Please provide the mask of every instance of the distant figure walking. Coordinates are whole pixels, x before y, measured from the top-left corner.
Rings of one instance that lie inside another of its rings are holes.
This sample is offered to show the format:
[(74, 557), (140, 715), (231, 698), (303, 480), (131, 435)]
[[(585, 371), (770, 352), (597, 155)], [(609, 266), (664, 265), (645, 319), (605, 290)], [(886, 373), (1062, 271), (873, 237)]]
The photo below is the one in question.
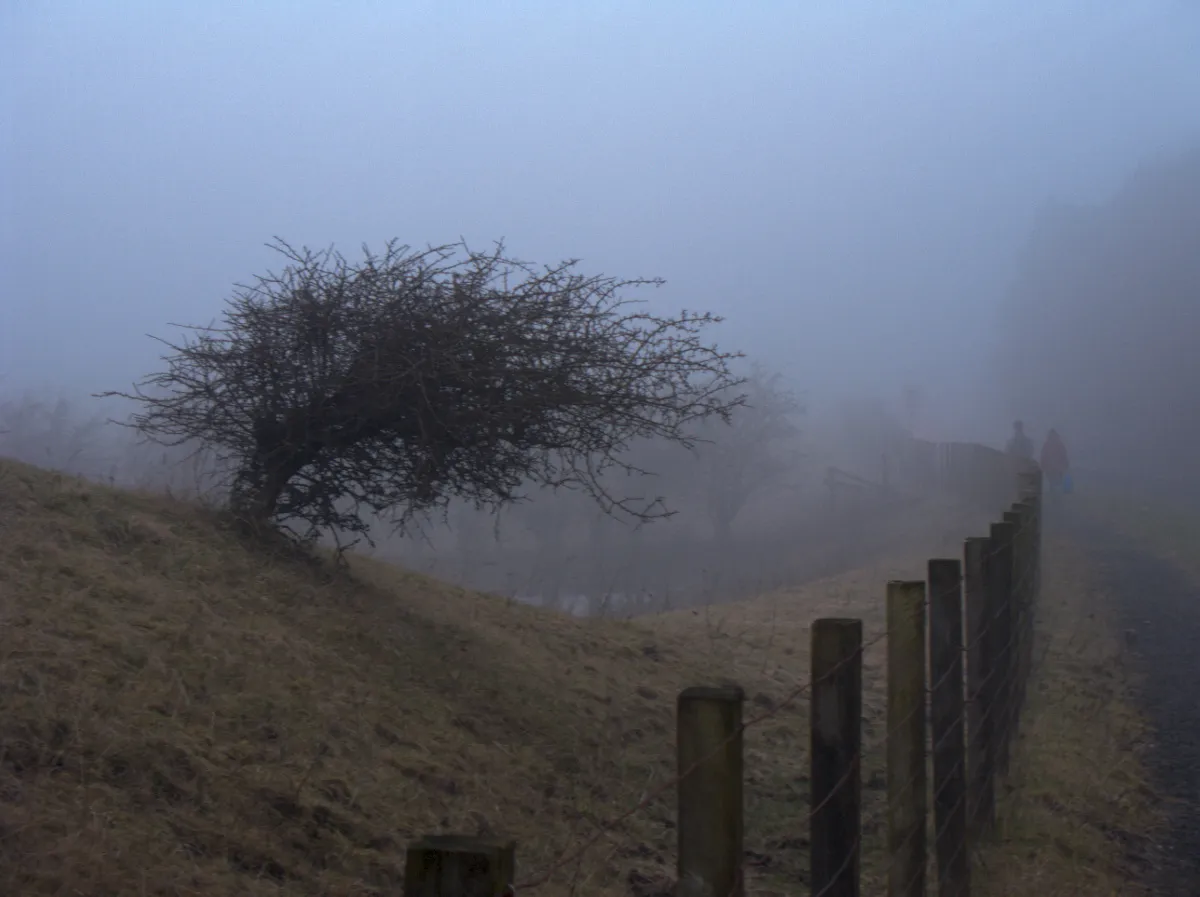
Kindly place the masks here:
[(1032, 460), (1034, 453), (1034, 447), (1031, 439), (1026, 435), (1022, 421), (1018, 420), (1013, 423), (1013, 434), (1007, 445), (1006, 451), (1013, 458), (1023, 461)]
[(1069, 460), (1065, 444), (1056, 429), (1052, 428), (1048, 433), (1041, 451), (1040, 462), (1043, 474), (1047, 483), (1052, 491), (1061, 492), (1070, 492)]

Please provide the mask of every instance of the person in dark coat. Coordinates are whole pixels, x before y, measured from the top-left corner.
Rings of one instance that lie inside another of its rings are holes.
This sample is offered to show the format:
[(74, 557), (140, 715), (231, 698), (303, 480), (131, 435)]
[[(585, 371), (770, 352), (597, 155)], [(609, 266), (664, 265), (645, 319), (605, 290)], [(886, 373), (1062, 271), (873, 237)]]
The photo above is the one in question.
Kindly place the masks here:
[(1032, 441), (1025, 432), (1023, 422), (1018, 420), (1013, 423), (1013, 433), (1006, 447), (1006, 451), (1010, 456), (1019, 461), (1032, 460), (1034, 450)]
[(1048, 433), (1042, 448), (1040, 456), (1040, 463), (1045, 480), (1053, 491), (1067, 491), (1063, 488), (1069, 474), (1069, 460), (1065, 444), (1056, 429), (1052, 428)]

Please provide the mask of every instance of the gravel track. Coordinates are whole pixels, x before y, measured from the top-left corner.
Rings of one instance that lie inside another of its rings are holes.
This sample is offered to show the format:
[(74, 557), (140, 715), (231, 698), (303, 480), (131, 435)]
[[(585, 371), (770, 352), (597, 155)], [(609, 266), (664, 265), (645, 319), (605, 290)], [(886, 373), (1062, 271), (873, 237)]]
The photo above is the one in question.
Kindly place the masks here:
[(1171, 830), (1164, 842), (1156, 846), (1149, 885), (1160, 897), (1200, 897), (1200, 590), (1175, 566), (1135, 547), (1117, 535), (1090, 522), (1070, 520), (1069, 529), (1091, 553), (1107, 587), (1117, 596), (1135, 661), (1143, 677), (1142, 706), (1157, 734), (1148, 758), (1157, 789), (1168, 801)]

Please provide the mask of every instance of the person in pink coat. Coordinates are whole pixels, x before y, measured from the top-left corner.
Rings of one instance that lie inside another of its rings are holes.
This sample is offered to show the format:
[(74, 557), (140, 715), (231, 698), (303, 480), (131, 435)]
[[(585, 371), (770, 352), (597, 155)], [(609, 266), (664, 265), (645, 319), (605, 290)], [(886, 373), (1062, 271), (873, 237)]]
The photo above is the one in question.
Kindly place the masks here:
[(1047, 435), (1040, 454), (1040, 465), (1047, 484), (1054, 491), (1062, 492), (1069, 491), (1069, 459), (1065, 445), (1057, 430), (1052, 428)]

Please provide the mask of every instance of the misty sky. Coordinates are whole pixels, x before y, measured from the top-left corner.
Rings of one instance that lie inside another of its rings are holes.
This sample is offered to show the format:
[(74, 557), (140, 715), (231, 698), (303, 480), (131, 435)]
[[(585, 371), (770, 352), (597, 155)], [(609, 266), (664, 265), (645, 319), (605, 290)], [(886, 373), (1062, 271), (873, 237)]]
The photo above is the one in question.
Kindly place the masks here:
[(1035, 213), (1046, 198), (1104, 199), (1135, 166), (1200, 141), (1200, 4), (1192, 2), (758, 2), (476, 2), (71, 2), (0, 0), (0, 371), (11, 384), (117, 388), (153, 368), (158, 349), (144, 334), (171, 335), (167, 322), (206, 323), (235, 283), (276, 264), (264, 243), (272, 237), (348, 251), (395, 236), (413, 244), (505, 238), (515, 255), (539, 262), (581, 256), (586, 271), (668, 278), (653, 302), (726, 313), (724, 339), (777, 365), (815, 394), (836, 389), (894, 389), (910, 378), (961, 401), (987, 350), (990, 320)]

